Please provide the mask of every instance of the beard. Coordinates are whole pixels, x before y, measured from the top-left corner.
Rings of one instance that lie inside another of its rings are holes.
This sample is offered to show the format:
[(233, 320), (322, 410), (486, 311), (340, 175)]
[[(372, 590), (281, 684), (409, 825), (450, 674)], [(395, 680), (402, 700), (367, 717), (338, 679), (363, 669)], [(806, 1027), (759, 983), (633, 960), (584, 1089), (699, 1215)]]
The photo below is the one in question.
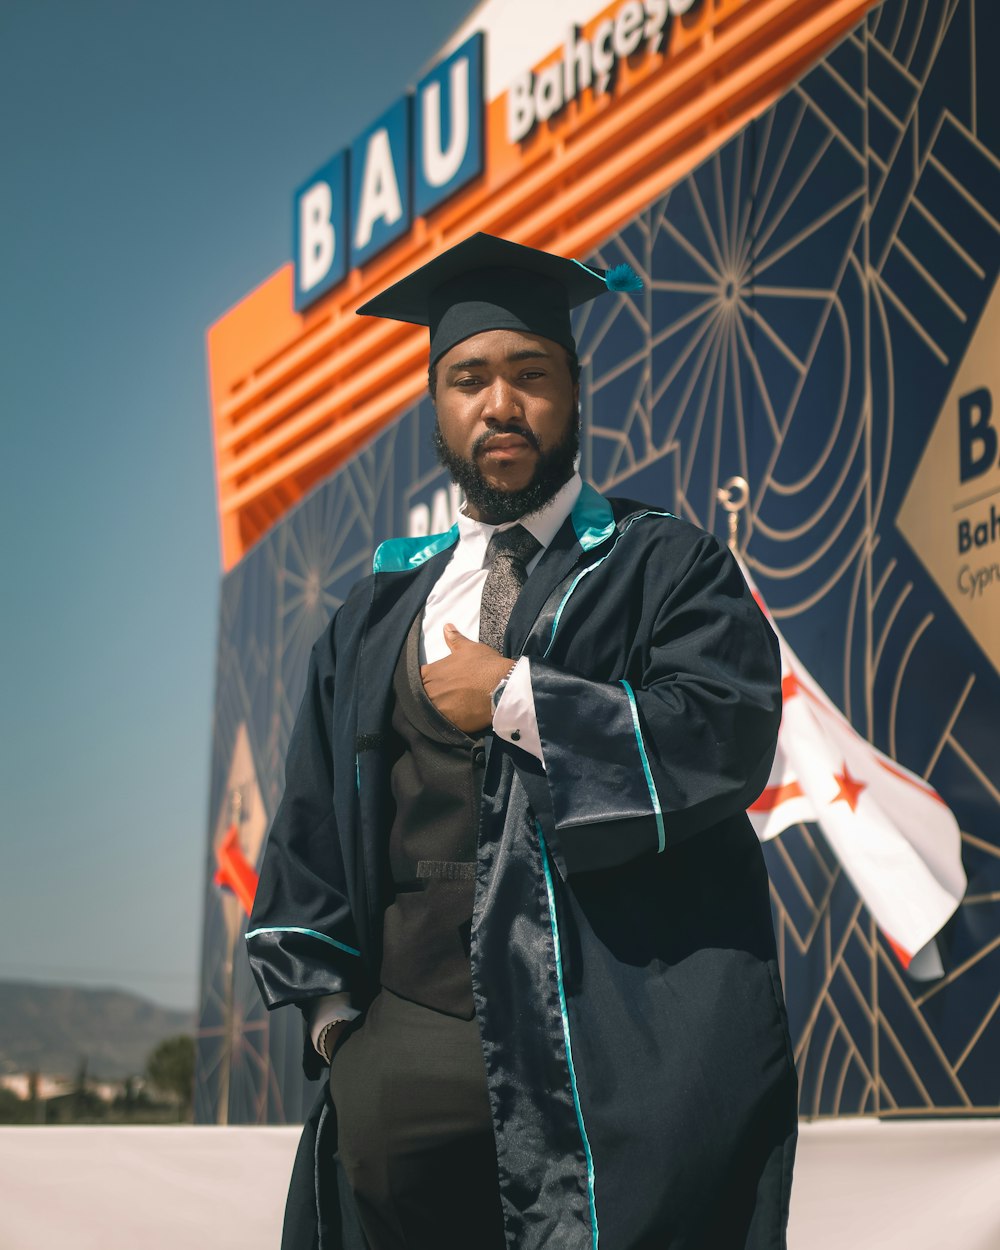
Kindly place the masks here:
[[(559, 442), (543, 448), (534, 432), (523, 426), (498, 428), (486, 431), (476, 439), (468, 459), (454, 451), (446, 444), (436, 420), (433, 434), (433, 444), (438, 459), (465, 494), (467, 501), (477, 512), (482, 520), (490, 524), (502, 524), (517, 520), (542, 508), (573, 475), (579, 450), (579, 416), (571, 412), (565, 435)], [(539, 453), (531, 480), (519, 490), (504, 490), (488, 485), (478, 464), (478, 455), (485, 444), (499, 433), (515, 433), (524, 437)]]

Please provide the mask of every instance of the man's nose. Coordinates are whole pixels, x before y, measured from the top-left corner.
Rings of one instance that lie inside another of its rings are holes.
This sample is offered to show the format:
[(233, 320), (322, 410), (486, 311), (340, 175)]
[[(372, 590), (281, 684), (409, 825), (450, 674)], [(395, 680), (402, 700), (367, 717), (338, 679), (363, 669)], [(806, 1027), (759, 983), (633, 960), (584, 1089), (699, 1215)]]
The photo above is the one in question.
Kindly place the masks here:
[(502, 424), (524, 421), (524, 411), (516, 390), (505, 378), (496, 377), (486, 392), (482, 417), (487, 423)]

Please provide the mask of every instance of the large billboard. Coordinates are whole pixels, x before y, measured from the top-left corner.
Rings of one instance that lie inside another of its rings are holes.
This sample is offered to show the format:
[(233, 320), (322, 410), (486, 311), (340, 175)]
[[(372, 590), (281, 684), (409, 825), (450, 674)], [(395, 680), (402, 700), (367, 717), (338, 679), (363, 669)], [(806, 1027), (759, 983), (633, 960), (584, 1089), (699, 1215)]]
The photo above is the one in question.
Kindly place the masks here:
[[(996, 356), (1000, 243), (1000, 89), (989, 58), (1000, 37), (1000, 13), (973, 0), (886, 0), (777, 100), (679, 180), (669, 180), (585, 258), (600, 267), (628, 261), (646, 280), (640, 295), (602, 300), (574, 318), (583, 372), (582, 471), (602, 491), (647, 500), (725, 536), (727, 523), (718, 489), (734, 475), (750, 483), (738, 541), (779, 629), (830, 699), (869, 743), (935, 787), (959, 820), (969, 890), (939, 941), (945, 973), (928, 982), (910, 979), (815, 824), (797, 824), (766, 845), (776, 928), (805, 1116), (995, 1113), (1000, 961), (1000, 644), (1000, 362)], [(449, 526), (457, 500), (431, 449), (433, 408), (420, 397), (276, 523), (223, 579), (220, 624), (197, 1095), (198, 1119), (256, 1123), (296, 1120), (313, 1096), (300, 1072), (301, 1026), (296, 1011), (265, 1013), (238, 945), (245, 922), (218, 883), (230, 829), (250, 865), (281, 792), (283, 761), (312, 643), (384, 537)]]
[(208, 346), (222, 558), (227, 571), (292, 507), (419, 396), (425, 386), (425, 336), (412, 326), (355, 316), (355, 311), (368, 297), (477, 229), (572, 256), (584, 256), (737, 131), (858, 20), (875, 0), (615, 0), (546, 0), (483, 0), (434, 66), (300, 186), (291, 201), (290, 261), (209, 329)]

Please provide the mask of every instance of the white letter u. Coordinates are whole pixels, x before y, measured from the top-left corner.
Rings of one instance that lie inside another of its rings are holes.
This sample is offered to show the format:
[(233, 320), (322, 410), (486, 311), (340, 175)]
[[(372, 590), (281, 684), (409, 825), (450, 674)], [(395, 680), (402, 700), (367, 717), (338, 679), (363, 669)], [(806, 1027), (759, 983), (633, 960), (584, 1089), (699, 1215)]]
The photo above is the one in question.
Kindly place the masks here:
[(469, 87), (469, 61), (461, 57), (450, 67), (449, 84), (451, 124), (447, 150), (442, 150), (442, 116), (440, 84), (436, 81), (429, 83), (423, 93), (422, 104), (423, 139), (422, 150), (423, 173), (429, 186), (437, 188), (445, 185), (456, 175), (467, 152), (469, 136), (470, 114), (468, 95)]

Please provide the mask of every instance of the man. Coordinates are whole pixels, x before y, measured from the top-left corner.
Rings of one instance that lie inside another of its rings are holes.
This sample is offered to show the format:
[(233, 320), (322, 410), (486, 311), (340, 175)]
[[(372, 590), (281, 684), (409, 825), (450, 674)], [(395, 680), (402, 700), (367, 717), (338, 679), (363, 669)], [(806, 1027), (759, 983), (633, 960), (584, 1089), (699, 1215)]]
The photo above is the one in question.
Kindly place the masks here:
[[(300, 1182), (320, 1178), (319, 1230), (312, 1196), (289, 1198), (285, 1246), (335, 1242), (341, 1207), (355, 1209), (371, 1250), (456, 1246), (526, 1250), (759, 1250), (783, 1246), (795, 1139), (795, 1080), (777, 971), (763, 858), (744, 812), (767, 780), (781, 710), (777, 646), (728, 551), (711, 536), (653, 507), (602, 497), (578, 478), (578, 368), (568, 309), (630, 280), (480, 234), (449, 250), (358, 311), (429, 325), (437, 452), (466, 493), (465, 513), (448, 535), (385, 542), (313, 651), (306, 694), (289, 747), (285, 794), (270, 834), (247, 944), (266, 1005), (299, 1004), (308, 1022), (307, 1072), (331, 1058), (330, 1094), (296, 1161)], [(347, 1189), (326, 1178), (334, 1116)]]

